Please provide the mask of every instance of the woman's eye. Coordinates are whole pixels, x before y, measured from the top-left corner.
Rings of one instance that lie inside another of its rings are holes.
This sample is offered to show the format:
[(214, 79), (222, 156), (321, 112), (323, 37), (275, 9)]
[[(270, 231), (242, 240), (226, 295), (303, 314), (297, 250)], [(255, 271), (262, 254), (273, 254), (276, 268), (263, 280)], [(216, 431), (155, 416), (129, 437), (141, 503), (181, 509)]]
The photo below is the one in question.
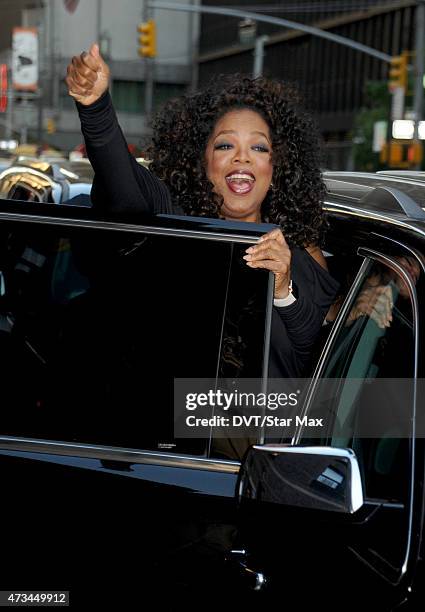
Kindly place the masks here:
[(268, 153), (269, 151), (268, 147), (264, 145), (256, 145), (252, 148), (260, 152)]
[(213, 147), (217, 150), (227, 150), (233, 147), (232, 146), (232, 145), (228, 143), (220, 143), (218, 144), (217, 144)]

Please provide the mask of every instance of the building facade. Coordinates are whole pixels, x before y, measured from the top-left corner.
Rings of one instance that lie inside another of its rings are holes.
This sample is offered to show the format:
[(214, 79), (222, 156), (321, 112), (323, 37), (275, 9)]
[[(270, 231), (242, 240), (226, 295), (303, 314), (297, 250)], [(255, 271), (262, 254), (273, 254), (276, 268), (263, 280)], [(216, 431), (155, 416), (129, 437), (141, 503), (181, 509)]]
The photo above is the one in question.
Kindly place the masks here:
[[(326, 143), (327, 168), (344, 169), (352, 166), (351, 153), (355, 118), (366, 102), (365, 86), (368, 81), (386, 81), (388, 77), (388, 64), (351, 48), (301, 32), (259, 22), (256, 35), (268, 35), (269, 39), (265, 46), (264, 75), (281, 78), (297, 84), (305, 98), (307, 106), (315, 116)], [(246, 0), (237, 7), (310, 25), (354, 40), (393, 56), (414, 48), (414, 24), (416, 5), (415, 0), (321, 0), (315, 3), (308, 0), (277, 0), (272, 4), (255, 0)], [(201, 83), (209, 81), (216, 73), (251, 72), (253, 64), (253, 45), (239, 42), (238, 19), (215, 15), (203, 15), (201, 21), (201, 45), (199, 59), (199, 76)], [(209, 5), (235, 7), (236, 3), (228, 0), (207, 0)]]
[[(15, 95), (13, 106), (13, 129), (18, 135), (23, 133), (28, 138), (36, 137), (41, 114), (44, 141), (64, 149), (71, 149), (82, 140), (73, 100), (68, 96), (65, 81), (66, 67), (71, 57), (88, 49), (92, 42), (99, 41), (102, 52), (111, 69), (112, 78), (111, 89), (120, 122), (129, 140), (137, 144), (149, 131), (144, 111), (146, 62), (151, 62), (154, 82), (153, 101), (154, 109), (165, 100), (184, 91), (191, 84), (194, 53), (199, 35), (199, 19), (197, 15), (164, 11), (150, 11), (148, 16), (156, 20), (157, 40), (157, 55), (154, 59), (146, 60), (138, 55), (139, 44), (137, 27), (144, 19), (144, 0), (26, 0), (0, 2), (0, 13), (8, 14), (8, 19), (0, 27), (0, 57), (9, 62), (11, 43), (11, 33), (13, 26), (35, 26), (39, 29), (40, 52), (40, 82), (42, 89), (42, 113), (38, 100)], [(46, 130), (48, 123), (54, 126), (54, 132), (47, 135)], [(6, 2), (11, 7), (6, 11)]]

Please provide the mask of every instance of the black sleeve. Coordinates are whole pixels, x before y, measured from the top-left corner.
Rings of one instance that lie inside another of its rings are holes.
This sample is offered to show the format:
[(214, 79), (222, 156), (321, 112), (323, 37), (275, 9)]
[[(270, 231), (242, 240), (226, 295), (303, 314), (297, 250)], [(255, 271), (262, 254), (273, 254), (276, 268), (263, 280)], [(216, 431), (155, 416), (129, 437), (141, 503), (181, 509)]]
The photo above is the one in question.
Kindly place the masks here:
[(292, 253), (291, 276), (296, 289), (297, 299), (293, 304), (285, 307), (273, 307), (271, 337), (271, 346), (269, 376), (274, 377), (286, 376), (295, 377), (305, 376), (309, 368), (314, 346), (319, 334), (328, 309), (335, 299), (340, 284), (317, 262), (303, 249), (294, 249)]
[(130, 153), (124, 136), (118, 122), (109, 92), (105, 92), (93, 105), (85, 106), (77, 103), (77, 107), (88, 156), (95, 172), (91, 195), (94, 208), (103, 213), (128, 213), (135, 212), (158, 213), (167, 213), (180, 212), (173, 210), (170, 194), (165, 184), (137, 162)]

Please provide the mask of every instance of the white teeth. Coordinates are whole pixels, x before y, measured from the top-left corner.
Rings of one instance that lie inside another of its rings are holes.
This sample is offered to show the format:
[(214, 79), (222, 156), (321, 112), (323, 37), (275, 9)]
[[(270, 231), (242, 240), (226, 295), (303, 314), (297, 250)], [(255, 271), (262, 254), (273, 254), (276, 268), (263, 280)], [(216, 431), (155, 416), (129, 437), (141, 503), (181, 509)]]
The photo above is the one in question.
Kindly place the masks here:
[(253, 181), (255, 180), (252, 176), (244, 174), (233, 174), (231, 175), (226, 177), (226, 180), (244, 180)]

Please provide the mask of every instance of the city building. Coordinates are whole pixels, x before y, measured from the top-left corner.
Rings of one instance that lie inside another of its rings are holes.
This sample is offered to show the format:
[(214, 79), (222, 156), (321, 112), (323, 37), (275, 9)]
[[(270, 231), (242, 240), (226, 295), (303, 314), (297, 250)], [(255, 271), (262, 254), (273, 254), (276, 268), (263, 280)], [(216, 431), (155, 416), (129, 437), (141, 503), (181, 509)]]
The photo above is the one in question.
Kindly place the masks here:
[[(299, 31), (265, 23), (257, 23), (255, 36), (268, 35), (270, 39), (265, 43), (264, 74), (284, 79), (297, 84), (303, 93), (308, 107), (314, 113), (325, 140), (327, 156), (326, 164), (328, 168), (343, 169), (352, 166), (353, 129), (356, 116), (366, 103), (365, 84), (371, 81), (386, 82), (388, 78), (388, 63), (328, 40)], [(233, 0), (209, 0), (203, 4), (214, 6), (238, 8), (314, 26), (321, 29), (359, 42), (393, 56), (414, 48), (416, 0), (408, 0), (276, 0), (272, 2), (251, 0), (238, 3)], [(203, 13), (201, 23), (199, 66), (199, 80), (202, 85), (219, 73), (252, 72), (254, 43), (241, 38), (241, 19)]]
[[(194, 51), (199, 37), (198, 16), (190, 13), (151, 10), (146, 14), (142, 0), (11, 0), (3, 0), (0, 4), (0, 60), (10, 65), (12, 30), (15, 26), (38, 27), (40, 55), (39, 61), (42, 96), (15, 93), (8, 110), (0, 116), (0, 134), (10, 131), (21, 140), (37, 140), (41, 132), (44, 141), (64, 149), (72, 149), (82, 141), (77, 114), (73, 100), (69, 97), (65, 83), (66, 69), (71, 57), (88, 49), (92, 42), (98, 41), (102, 52), (111, 69), (112, 79), (111, 90), (120, 121), (129, 141), (137, 145), (148, 132), (144, 111), (146, 64), (151, 63), (154, 83), (153, 109), (167, 99), (179, 94), (191, 85)], [(155, 19), (157, 36), (157, 53), (154, 59), (145, 59), (139, 55), (139, 37), (138, 26), (147, 16)]]

